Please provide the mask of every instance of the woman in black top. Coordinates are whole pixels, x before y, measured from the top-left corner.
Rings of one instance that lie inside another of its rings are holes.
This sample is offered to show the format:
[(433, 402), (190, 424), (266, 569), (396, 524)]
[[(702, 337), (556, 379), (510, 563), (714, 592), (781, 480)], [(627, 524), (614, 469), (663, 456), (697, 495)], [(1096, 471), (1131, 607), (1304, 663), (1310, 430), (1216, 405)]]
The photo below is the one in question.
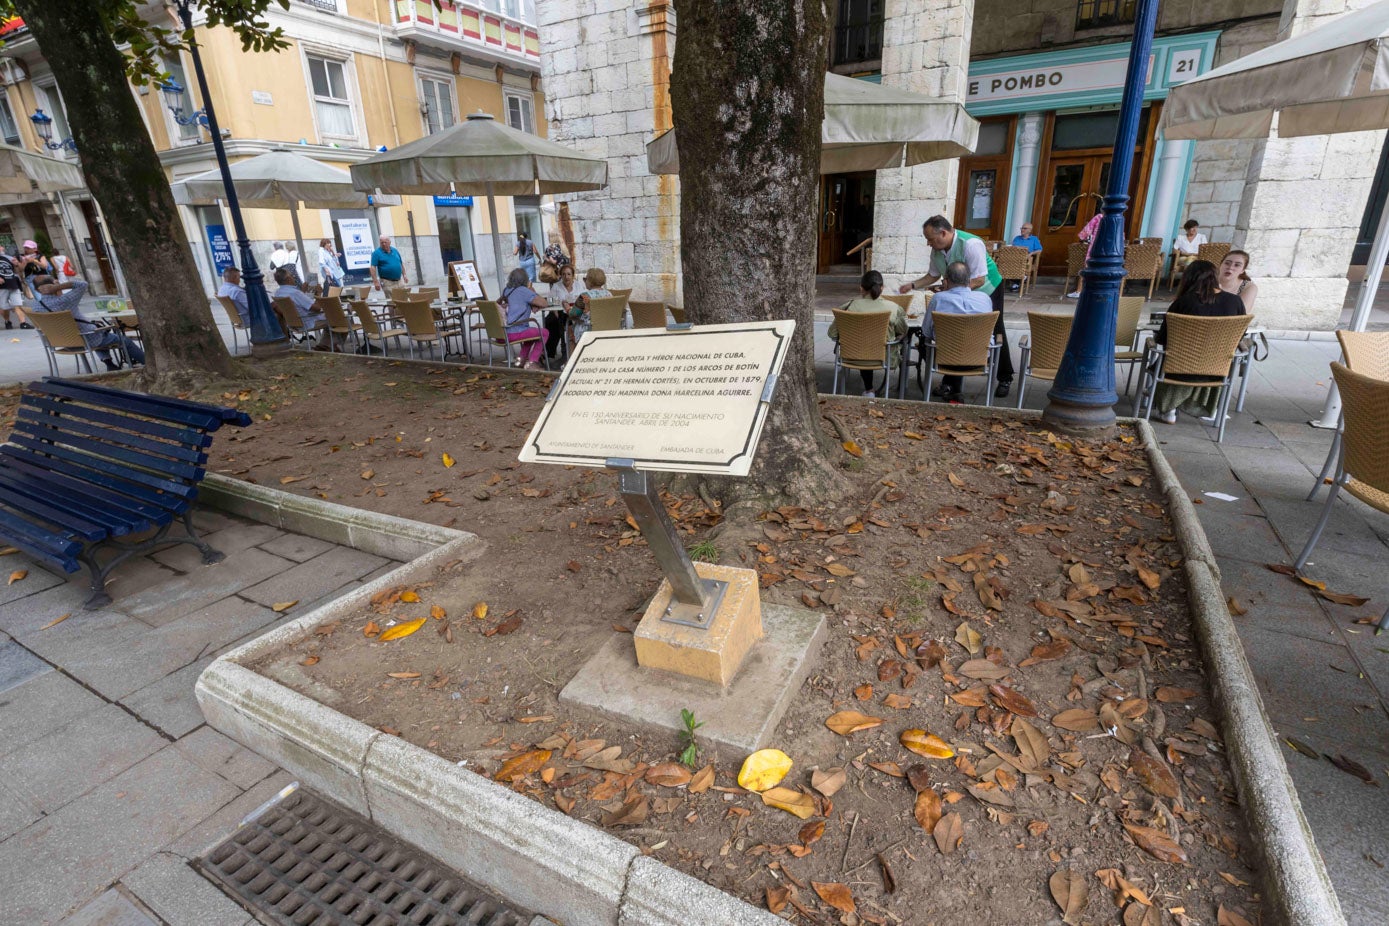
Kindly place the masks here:
[[(1240, 316), (1246, 313), (1240, 296), (1221, 290), (1218, 270), (1210, 261), (1196, 260), (1189, 263), (1183, 273), (1175, 299), (1168, 308), (1168, 315), (1175, 314), (1210, 317), (1223, 316)], [(1211, 418), (1216, 414), (1220, 391), (1218, 387), (1192, 387), (1160, 382), (1155, 395), (1154, 404), (1160, 414), (1158, 419), (1168, 424), (1175, 423), (1177, 409), (1200, 417)], [(1167, 336), (1167, 318), (1155, 336), (1156, 343), (1165, 345)]]

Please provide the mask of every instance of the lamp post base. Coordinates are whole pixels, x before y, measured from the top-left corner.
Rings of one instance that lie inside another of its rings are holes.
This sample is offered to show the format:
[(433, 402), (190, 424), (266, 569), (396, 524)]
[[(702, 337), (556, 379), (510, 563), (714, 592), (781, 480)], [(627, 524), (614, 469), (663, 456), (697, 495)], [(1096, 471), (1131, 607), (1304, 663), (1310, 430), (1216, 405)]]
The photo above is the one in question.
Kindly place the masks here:
[(251, 344), (251, 356), (256, 359), (265, 359), (286, 353), (292, 348), (287, 338), (277, 341)]
[(1043, 414), (1043, 420), (1051, 430), (1068, 435), (1093, 439), (1104, 439), (1112, 436), (1115, 430), (1116, 418), (1112, 405), (1086, 405), (1070, 403), (1052, 397)]

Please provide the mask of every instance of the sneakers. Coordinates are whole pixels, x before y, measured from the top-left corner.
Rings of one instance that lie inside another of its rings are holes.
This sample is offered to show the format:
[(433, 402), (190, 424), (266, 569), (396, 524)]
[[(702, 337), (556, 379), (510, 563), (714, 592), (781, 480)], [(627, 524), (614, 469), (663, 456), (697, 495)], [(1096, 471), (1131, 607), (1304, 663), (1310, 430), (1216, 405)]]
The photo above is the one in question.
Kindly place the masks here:
[(6, 330), (13, 329), (14, 326), (12, 320), (6, 319), (5, 326)]
[(34, 326), (27, 322), (22, 322), (19, 327), (26, 330), (33, 330)]
[(1166, 424), (1175, 424), (1177, 419), (1177, 412), (1175, 408), (1167, 412), (1159, 414), (1157, 421), (1158, 420)]
[(1006, 398), (1009, 394), (1011, 386), (1011, 381), (997, 383), (994, 395), (995, 398)]
[(1072, 299), (1077, 299), (1081, 296), (1078, 289), (1077, 291), (1066, 294), (1065, 298)]
[[(1218, 419), (1217, 414), (1200, 418), (1201, 423), (1207, 425), (1214, 425), (1218, 423)], [(1230, 415), (1226, 414), (1224, 418), (1226, 421), (1230, 420)]]
[(861, 396), (865, 397), (876, 398), (876, 392), (873, 390), (864, 390)]

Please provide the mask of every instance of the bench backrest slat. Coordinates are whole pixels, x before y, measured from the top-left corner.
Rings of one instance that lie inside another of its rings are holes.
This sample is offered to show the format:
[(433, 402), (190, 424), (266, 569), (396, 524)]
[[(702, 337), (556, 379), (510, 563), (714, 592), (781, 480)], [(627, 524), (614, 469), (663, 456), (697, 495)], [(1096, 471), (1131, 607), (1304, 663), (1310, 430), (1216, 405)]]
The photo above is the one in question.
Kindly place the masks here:
[[(40, 457), (37, 464), (30, 462), (28, 453), (10, 453), (10, 448), (0, 447), (0, 454), (4, 460), (4, 469), (11, 472), (10, 481), (14, 483), (21, 481), (34, 486), (35, 491), (41, 491), (48, 485), (102, 502), (113, 514), (125, 513), (131, 519), (145, 519), (149, 524), (167, 518), (170, 509), (167, 504), (150, 504), (109, 489), (66, 476), (53, 470), (48, 464), (49, 460)], [(175, 509), (175, 513), (182, 513), (187, 504)]]
[(166, 425), (148, 419), (138, 418), (105, 409), (98, 409), (67, 401), (25, 394), (21, 400), (21, 409), (28, 408), (69, 418), (79, 418), (83, 420), (129, 430), (149, 439), (156, 439), (195, 449), (204, 449), (212, 444), (211, 434), (199, 429)]
[(43, 382), (29, 384), (32, 392), (63, 396), (93, 405), (120, 409), (154, 418), (187, 424), (214, 432), (224, 423), (245, 427), (251, 423), (249, 416), (239, 410), (168, 397), (132, 393), (86, 383), (50, 378), (45, 378)]
[(56, 416), (31, 408), (21, 406), (17, 413), (16, 429), (24, 424), (27, 432), (39, 437), (57, 439), (67, 434), (75, 434), (95, 439), (114, 448), (122, 447), (158, 455), (162, 458), (198, 466), (206, 463), (206, 454), (180, 445), (148, 439), (78, 419), (69, 415)]
[(18, 434), (11, 434), (11, 444), (33, 452), (35, 462), (71, 476), (165, 507), (161, 497), (166, 494), (183, 499), (192, 498), (196, 493), (196, 487), (180, 482), (160, 478), (114, 463), (109, 463), (60, 447)]
[(51, 419), (51, 426), (21, 418), (17, 418), (11, 441), (23, 435), (43, 443), (83, 452), (83, 457), (73, 460), (78, 463), (83, 458), (106, 462), (119, 461), (141, 470), (147, 470), (160, 478), (194, 482), (201, 478), (203, 470), (195, 465), (153, 455), (142, 451), (124, 448), (114, 443), (83, 436), (71, 430), (65, 430), (60, 419)]

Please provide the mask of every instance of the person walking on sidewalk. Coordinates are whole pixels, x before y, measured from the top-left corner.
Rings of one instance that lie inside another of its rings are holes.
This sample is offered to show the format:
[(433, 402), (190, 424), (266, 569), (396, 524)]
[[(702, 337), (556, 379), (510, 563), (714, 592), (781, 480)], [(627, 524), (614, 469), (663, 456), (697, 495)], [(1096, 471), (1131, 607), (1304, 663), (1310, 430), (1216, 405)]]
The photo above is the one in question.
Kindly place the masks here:
[(943, 278), (949, 264), (959, 262), (966, 264), (969, 275), (969, 288), (990, 297), (994, 312), (998, 313), (994, 333), (999, 336), (1001, 343), (998, 360), (996, 398), (1005, 398), (1009, 393), (1014, 375), (1014, 368), (1003, 323), (1004, 296), (1001, 274), (987, 251), (983, 240), (966, 232), (956, 230), (944, 216), (936, 215), (923, 222), (923, 234), (932, 251), (929, 269), (926, 275), (899, 288), (899, 293), (906, 294), (919, 287), (926, 288), (935, 284)]
[(11, 314), (18, 313), (22, 328), (31, 328), (25, 317), (23, 309), (26, 285), (16, 260), (0, 249), (0, 315), (3, 315), (6, 329), (13, 329), (14, 325)]

